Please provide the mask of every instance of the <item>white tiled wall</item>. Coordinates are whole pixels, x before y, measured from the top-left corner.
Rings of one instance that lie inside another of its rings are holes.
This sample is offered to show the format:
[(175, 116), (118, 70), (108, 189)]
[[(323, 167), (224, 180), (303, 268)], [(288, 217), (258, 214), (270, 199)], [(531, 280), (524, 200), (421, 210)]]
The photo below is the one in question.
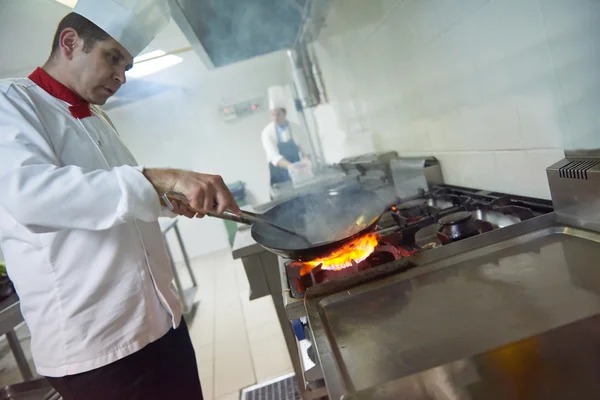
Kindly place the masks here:
[(562, 158), (564, 149), (600, 148), (600, 0), (337, 0), (326, 27), (315, 46), (332, 106), (337, 112), (341, 131), (335, 133), (343, 143), (355, 135), (370, 135), (378, 150), (394, 149), (406, 155), (433, 154), (441, 160), (447, 183), (478, 187), (549, 198), (545, 168)]

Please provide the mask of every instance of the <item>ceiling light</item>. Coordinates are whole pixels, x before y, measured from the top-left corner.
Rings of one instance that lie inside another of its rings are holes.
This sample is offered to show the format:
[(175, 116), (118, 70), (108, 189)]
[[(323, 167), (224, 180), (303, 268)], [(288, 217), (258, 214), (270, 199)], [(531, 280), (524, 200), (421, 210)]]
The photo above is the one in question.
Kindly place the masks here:
[(133, 68), (127, 72), (127, 78), (141, 78), (147, 76), (178, 64), (184, 60), (182, 58), (174, 55), (166, 55), (161, 57), (152, 59), (138, 63), (134, 64)]
[(70, 8), (74, 8), (78, 0), (56, 0), (57, 2), (62, 4)]
[(143, 62), (148, 60), (160, 57), (165, 55), (166, 53), (165, 51), (161, 50), (156, 50), (141, 55), (134, 58), (134, 64), (137, 63)]

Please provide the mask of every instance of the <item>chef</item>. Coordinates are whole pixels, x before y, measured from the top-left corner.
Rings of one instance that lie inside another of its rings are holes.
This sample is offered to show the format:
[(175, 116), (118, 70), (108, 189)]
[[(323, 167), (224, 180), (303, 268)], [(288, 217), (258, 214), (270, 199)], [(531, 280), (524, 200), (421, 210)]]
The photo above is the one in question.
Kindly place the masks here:
[(221, 213), (226, 209), (240, 211), (221, 177), (174, 169), (154, 169), (139, 165), (124, 145), (110, 120), (100, 107), (126, 83), (126, 70), (132, 67), (133, 60), (171, 19), (167, 0), (80, 0), (74, 10), (61, 21), (57, 29), (48, 61), (27, 78), (0, 80), (0, 243), (10, 275), (20, 299), (21, 311), (31, 332), (31, 348), (37, 372), (48, 379), (65, 400), (202, 399), (195, 355), (176, 291), (172, 284), (173, 277), (158, 221), (159, 216), (169, 214), (159, 199), (166, 190), (182, 191), (190, 202), (175, 204), (175, 213), (189, 217), (202, 216), (209, 211)]
[(283, 90), (276, 90), (280, 87), (273, 87), (269, 94), (269, 99), (272, 121), (262, 130), (261, 139), (264, 150), (266, 154), (270, 172), (270, 182), (271, 186), (275, 184), (285, 182), (290, 180), (288, 169), (292, 164), (308, 158), (306, 153), (299, 144), (302, 131), (300, 126), (292, 123), (288, 120), (285, 97)]

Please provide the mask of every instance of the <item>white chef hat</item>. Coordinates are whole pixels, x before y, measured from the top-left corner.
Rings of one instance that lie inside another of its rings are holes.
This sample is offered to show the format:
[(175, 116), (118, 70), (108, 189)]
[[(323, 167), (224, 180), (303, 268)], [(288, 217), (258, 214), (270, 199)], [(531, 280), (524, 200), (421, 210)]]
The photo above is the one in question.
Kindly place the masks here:
[(88, 19), (102, 29), (118, 42), (134, 57), (138, 55), (170, 21), (170, 10), (167, 0), (79, 0), (73, 11)]
[(268, 88), (269, 109), (273, 110), (282, 108), (286, 109), (286, 113), (287, 119), (295, 123), (300, 123), (300, 117), (297, 112), (292, 88), (290, 84), (283, 86), (273, 86)]
[(273, 86), (268, 88), (269, 110), (273, 110), (281, 108), (287, 108), (289, 102), (287, 97), (283, 86)]

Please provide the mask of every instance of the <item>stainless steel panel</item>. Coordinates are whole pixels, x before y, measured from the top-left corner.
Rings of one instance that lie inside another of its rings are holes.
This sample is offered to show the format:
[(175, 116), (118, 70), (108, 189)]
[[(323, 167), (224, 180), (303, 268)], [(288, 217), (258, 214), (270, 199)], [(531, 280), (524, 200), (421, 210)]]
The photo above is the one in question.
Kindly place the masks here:
[(270, 294), (270, 290), (268, 286), (265, 274), (265, 269), (264, 262), (272, 260), (265, 252), (242, 258), (242, 262), (244, 267), (249, 284), (250, 291), (249, 294), (249, 299), (254, 300), (266, 296)]
[(425, 174), (428, 185), (440, 185), (444, 184), (443, 173), (442, 174), (441, 164), (436, 160), (432, 160), (428, 159), (425, 168)]
[(306, 310), (304, 306), (304, 299), (299, 298), (295, 298), (291, 296), (291, 291), (289, 286), (285, 264), (288, 260), (278, 257), (279, 269), (282, 291), (282, 297), (287, 317), (290, 321), (301, 318), (306, 316)]
[(596, 231), (600, 231), (600, 158), (566, 158), (549, 167), (547, 173), (553, 204), (559, 220), (566, 224)]
[(343, 397), (347, 400), (396, 400), (400, 398), (415, 400), (510, 400), (516, 399), (545, 400), (596, 399), (600, 391), (600, 381), (597, 376), (597, 372), (600, 368), (600, 349), (598, 345), (598, 336), (600, 332), (600, 316), (594, 316), (547, 332), (535, 337), (529, 338), (466, 358), (452, 362), (351, 395)]
[(401, 200), (414, 197), (420, 193), (428, 190), (428, 186), (425, 173), (425, 159), (411, 159), (402, 158), (389, 161), (393, 181), (396, 193)]
[[(410, 271), (326, 297), (307, 302), (307, 311), (327, 384), (332, 399), (370, 389), (408, 376), (530, 337), (542, 334), (547, 331), (600, 313), (600, 270), (597, 266), (600, 252), (600, 234), (554, 224), (468, 251), (455, 254), (421, 266)], [(550, 222), (547, 218), (538, 221)]]

